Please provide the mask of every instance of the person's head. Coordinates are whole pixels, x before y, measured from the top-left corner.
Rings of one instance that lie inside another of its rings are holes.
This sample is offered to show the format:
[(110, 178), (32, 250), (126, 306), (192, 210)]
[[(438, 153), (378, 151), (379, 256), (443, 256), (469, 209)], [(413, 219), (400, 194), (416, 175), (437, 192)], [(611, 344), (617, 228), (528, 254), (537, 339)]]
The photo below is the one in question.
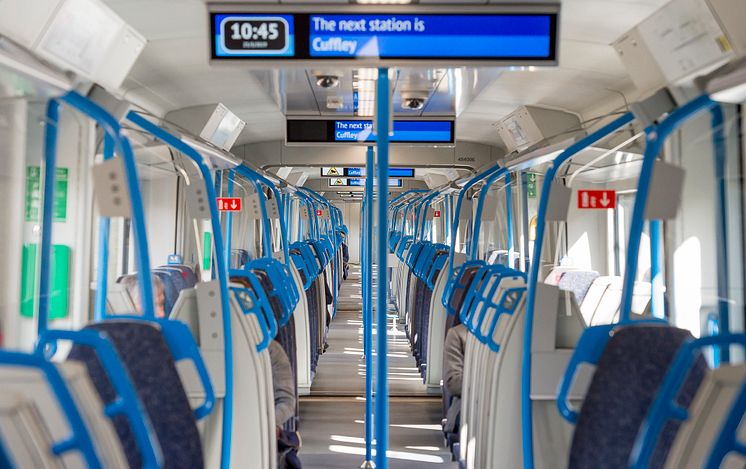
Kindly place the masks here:
[[(156, 318), (161, 318), (165, 317), (165, 288), (160, 278), (156, 275), (152, 273), (152, 279), (155, 314)], [(139, 285), (139, 280), (137, 275), (129, 275), (124, 278), (122, 282), (126, 288), (133, 302), (137, 313), (143, 314), (142, 300)]]

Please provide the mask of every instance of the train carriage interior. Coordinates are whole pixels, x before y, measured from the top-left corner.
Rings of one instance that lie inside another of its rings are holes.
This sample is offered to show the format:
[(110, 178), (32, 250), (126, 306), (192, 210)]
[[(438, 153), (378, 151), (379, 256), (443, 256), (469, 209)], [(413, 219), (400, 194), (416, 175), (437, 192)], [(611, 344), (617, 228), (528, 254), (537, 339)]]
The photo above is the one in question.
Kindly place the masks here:
[(0, 468), (384, 469), (437, 467), (458, 469), (745, 468), (746, 456), (746, 4), (743, 0), (265, 0), (0, 0), (0, 292)]

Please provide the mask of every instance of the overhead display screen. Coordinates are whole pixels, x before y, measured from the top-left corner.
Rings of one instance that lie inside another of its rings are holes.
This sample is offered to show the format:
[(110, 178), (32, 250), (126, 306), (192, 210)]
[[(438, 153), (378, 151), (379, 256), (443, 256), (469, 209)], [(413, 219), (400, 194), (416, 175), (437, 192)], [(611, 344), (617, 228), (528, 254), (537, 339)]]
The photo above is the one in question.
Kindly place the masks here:
[[(373, 123), (369, 120), (307, 120), (287, 120), (287, 143), (374, 143), (376, 138), (373, 129)], [(450, 144), (454, 143), (454, 122), (450, 120), (394, 120), (393, 125), (393, 132), (390, 138), (390, 143), (439, 143)]]
[[(364, 187), (366, 179), (362, 178), (332, 178), (328, 180), (328, 186), (331, 187), (347, 186), (350, 187)], [(388, 178), (388, 187), (402, 187), (402, 179), (394, 178)], [(374, 177), (374, 186), (377, 182)]]
[[(321, 177), (362, 177), (366, 176), (366, 167), (322, 167), (320, 173)], [(415, 168), (395, 167), (389, 167), (388, 176), (392, 178), (412, 178), (415, 174)]]
[(557, 27), (557, 13), (428, 13), (418, 14), (404, 11), (400, 13), (295, 13), (289, 14), (211, 13), (212, 43), (212, 58), (217, 60), (248, 59), (324, 60), (347, 61), (351, 60), (380, 61), (495, 61), (515, 63), (556, 63)]

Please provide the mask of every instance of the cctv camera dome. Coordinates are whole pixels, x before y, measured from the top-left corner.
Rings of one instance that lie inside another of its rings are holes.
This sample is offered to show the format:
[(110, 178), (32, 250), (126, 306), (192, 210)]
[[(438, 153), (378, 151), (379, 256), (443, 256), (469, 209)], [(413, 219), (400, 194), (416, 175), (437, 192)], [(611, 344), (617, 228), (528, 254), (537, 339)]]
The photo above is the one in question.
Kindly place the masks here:
[(320, 75), (322, 76), (317, 76), (316, 83), (319, 87), (324, 88), (332, 88), (338, 86), (339, 82), (339, 77), (332, 75)]
[(421, 98), (409, 98), (404, 100), (403, 107), (407, 109), (414, 110), (419, 110), (423, 108), (425, 103), (425, 100)]

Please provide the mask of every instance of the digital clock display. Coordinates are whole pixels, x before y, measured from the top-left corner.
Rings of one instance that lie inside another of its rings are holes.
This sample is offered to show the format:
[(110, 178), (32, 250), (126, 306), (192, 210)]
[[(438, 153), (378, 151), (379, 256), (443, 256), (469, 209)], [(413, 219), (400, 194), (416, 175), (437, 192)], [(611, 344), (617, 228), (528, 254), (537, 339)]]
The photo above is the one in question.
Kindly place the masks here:
[(293, 15), (214, 15), (215, 45), (215, 55), (219, 57), (293, 57), (295, 52), (294, 41), (294, 24)]

